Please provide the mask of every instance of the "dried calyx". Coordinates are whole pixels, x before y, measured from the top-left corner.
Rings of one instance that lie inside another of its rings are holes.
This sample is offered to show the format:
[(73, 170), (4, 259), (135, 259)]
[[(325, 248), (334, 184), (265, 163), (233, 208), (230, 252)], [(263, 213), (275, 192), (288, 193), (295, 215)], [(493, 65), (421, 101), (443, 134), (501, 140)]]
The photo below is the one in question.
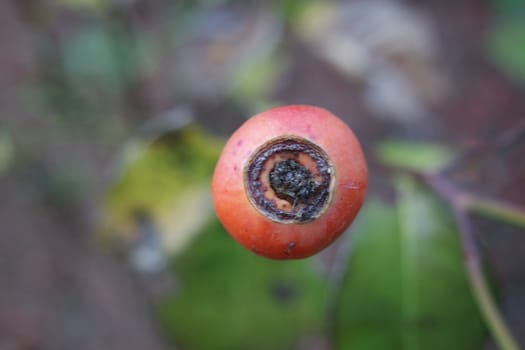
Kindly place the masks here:
[(259, 212), (276, 222), (283, 223), (308, 223), (321, 215), (329, 204), (334, 176), (333, 167), (326, 153), (318, 146), (303, 138), (292, 136), (284, 136), (269, 141), (258, 149), (251, 158), (245, 170), (245, 187), (250, 201)]

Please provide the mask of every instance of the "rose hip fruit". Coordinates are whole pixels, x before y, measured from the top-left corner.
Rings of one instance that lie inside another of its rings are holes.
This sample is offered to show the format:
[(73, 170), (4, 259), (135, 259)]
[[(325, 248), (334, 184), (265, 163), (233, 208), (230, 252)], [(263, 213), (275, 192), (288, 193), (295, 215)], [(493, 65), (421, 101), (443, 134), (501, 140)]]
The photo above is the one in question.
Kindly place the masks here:
[(212, 194), (217, 215), (229, 233), (246, 248), (259, 255), (274, 259), (295, 259), (308, 257), (320, 251), (329, 245), (349, 227), (361, 207), (365, 197), (368, 181), (367, 165), (360, 144), (351, 130), (345, 123), (328, 111), (318, 107), (303, 105), (291, 105), (271, 109), (254, 116), (242, 125), (229, 139), (216, 166), (212, 184)]

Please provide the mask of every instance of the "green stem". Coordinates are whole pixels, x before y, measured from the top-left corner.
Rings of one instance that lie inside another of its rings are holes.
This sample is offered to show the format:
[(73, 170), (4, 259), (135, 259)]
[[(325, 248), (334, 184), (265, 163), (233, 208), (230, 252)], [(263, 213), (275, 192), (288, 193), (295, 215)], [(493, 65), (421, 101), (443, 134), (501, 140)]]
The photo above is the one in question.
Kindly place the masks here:
[(464, 194), (465, 206), (474, 213), (511, 224), (518, 227), (525, 228), (525, 208), (501, 201), (484, 198), (469, 194)]
[(449, 201), (461, 205), (464, 209), (475, 214), (510, 224), (520, 228), (525, 228), (525, 207), (504, 201), (491, 199), (467, 192), (460, 189), (438, 175), (426, 174), (421, 174), (415, 173), (414, 175), (421, 179), (437, 193)]

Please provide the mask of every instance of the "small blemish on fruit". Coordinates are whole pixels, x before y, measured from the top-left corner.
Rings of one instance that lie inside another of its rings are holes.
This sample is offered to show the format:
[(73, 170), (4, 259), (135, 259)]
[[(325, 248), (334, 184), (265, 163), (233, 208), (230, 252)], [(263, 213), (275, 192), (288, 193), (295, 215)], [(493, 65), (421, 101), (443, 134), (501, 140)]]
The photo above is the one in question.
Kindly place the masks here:
[(290, 254), (292, 249), (296, 247), (296, 243), (294, 242), (290, 242), (288, 245), (287, 249), (285, 253), (288, 255)]
[(244, 141), (242, 138), (241, 140), (237, 141), (237, 146), (239, 147), (243, 145)]
[(358, 184), (354, 183), (346, 183), (342, 184), (342, 188), (343, 187), (347, 189), (349, 189), (356, 190), (354, 189), (359, 189), (362, 187)]

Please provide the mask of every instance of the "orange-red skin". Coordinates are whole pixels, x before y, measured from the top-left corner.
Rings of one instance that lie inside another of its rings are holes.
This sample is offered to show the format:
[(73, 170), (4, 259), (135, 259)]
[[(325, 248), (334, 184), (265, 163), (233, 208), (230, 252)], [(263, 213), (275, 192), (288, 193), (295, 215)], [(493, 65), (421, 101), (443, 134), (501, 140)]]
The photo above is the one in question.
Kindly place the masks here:
[[(212, 183), (212, 191), (215, 209), (220, 220), (231, 235), (244, 246), (255, 253), (273, 259), (295, 259), (308, 257), (324, 249), (343, 233), (352, 222), (360, 209), (364, 200), (368, 183), (367, 165), (360, 144), (349, 127), (332, 113), (322, 108), (305, 105), (291, 105), (271, 109), (254, 116), (243, 124), (229, 139), (217, 164)], [(259, 212), (249, 201), (244, 185), (244, 169), (253, 152), (268, 141), (283, 135), (293, 135), (302, 137), (316, 144), (324, 150), (333, 163), (335, 170), (335, 182), (334, 191), (328, 207), (320, 217), (308, 223), (283, 224), (272, 221)]]

